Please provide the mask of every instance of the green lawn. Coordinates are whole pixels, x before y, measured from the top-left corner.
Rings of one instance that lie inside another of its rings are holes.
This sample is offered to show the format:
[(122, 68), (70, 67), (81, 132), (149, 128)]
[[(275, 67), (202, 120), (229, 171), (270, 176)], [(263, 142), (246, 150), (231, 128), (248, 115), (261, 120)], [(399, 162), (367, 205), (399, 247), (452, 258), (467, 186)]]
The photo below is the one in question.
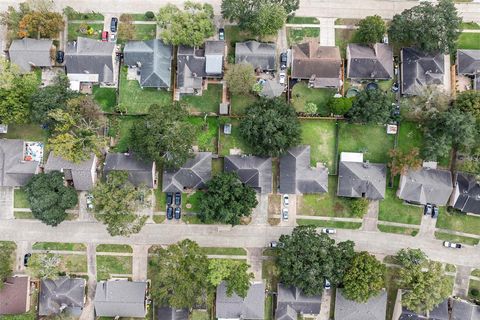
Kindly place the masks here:
[(379, 89), (385, 92), (389, 93), (391, 92), (391, 88), (394, 82), (394, 80), (392, 79), (390, 80), (381, 80), (376, 82), (378, 85)]
[(156, 38), (156, 24), (136, 24), (135, 27), (135, 35), (133, 40), (151, 40)]
[(329, 120), (301, 120), (302, 136), (302, 144), (306, 144), (311, 146), (311, 164), (314, 168), (318, 162), (324, 163), (328, 168), (330, 173), (335, 173), (336, 164), (335, 163), (335, 121)]
[(190, 320), (210, 320), (210, 317), (207, 311), (193, 309), (190, 316)]
[(98, 13), (91, 11), (93, 12), (87, 13), (85, 13), (77, 12), (68, 16), (68, 19), (71, 20), (80, 20), (93, 21), (97, 21), (104, 20), (104, 16), (100, 13)]
[(465, 29), (476, 30), (480, 29), (480, 25), (478, 23), (472, 22), (463, 22), (462, 24), (462, 28)]
[(343, 229), (358, 229), (360, 228), (362, 224), (361, 223), (353, 222), (334, 221), (330, 220), (319, 220), (301, 219), (297, 219), (297, 224), (300, 225), (312, 225), (316, 227), (340, 228)]
[(440, 232), (435, 232), (435, 238), (448, 241), (457, 242), (468, 245), (476, 245), (478, 244), (480, 240), (474, 238), (461, 236)]
[(142, 89), (137, 80), (127, 80), (127, 68), (123, 67), (120, 74), (119, 95), (119, 105), (126, 107), (127, 113), (130, 114), (147, 113), (151, 105), (156, 104), (160, 106), (168, 104), (172, 102), (172, 92), (164, 90), (158, 90), (154, 88), (146, 88)]
[(131, 13), (128, 15), (132, 16), (132, 20), (135, 21), (154, 21), (155, 19), (155, 18), (152, 20), (147, 19), (144, 13)]
[[(196, 191), (195, 193), (189, 194), (184, 193), (182, 197), (182, 210), (183, 212), (187, 212), (198, 213), (200, 210), (199, 206), (201, 198), (204, 196), (204, 192), (200, 191)], [(187, 208), (187, 205), (191, 206), (189, 207), (191, 208)]]
[(361, 19), (349, 18), (337, 18), (334, 24), (337, 25), (358, 25)]
[(241, 115), (245, 114), (245, 109), (249, 106), (257, 101), (258, 97), (254, 95), (250, 94), (246, 95), (231, 95), (230, 101), (231, 107), (231, 111), (229, 112), (233, 115)]
[(480, 291), (480, 281), (478, 280), (473, 280), (473, 279), (469, 281), (469, 288), (468, 297), (471, 299), (477, 299), (480, 297), (476, 296), (473, 296), (472, 293), (472, 289), (476, 289)]
[(37, 250), (51, 250), (70, 251), (86, 251), (86, 247), (84, 244), (80, 243), (67, 243), (47, 242), (37, 242), (33, 244), (32, 249)]
[(480, 277), (480, 269), (474, 269), (473, 271), (472, 269), (471, 276)]
[[(60, 265), (59, 270), (68, 274), (83, 273), (87, 273), (87, 258), (86, 254), (78, 255), (80, 254), (56, 254), (60, 259)], [(36, 255), (41, 256), (47, 255), (43, 253), (32, 253), (32, 256)]]
[(102, 88), (97, 85), (96, 84), (93, 88), (93, 96), (95, 100), (100, 105), (101, 109), (105, 112), (113, 112), (114, 108), (116, 104), (116, 90), (113, 88)]
[(128, 245), (112, 244), (101, 244), (96, 247), (96, 252), (116, 252), (127, 253), (131, 253), (133, 252), (132, 247)]
[(399, 277), (399, 269), (394, 267), (387, 267), (387, 270), (385, 274), (385, 285), (387, 292), (387, 315), (386, 319), (392, 319), (392, 317), (395, 305), (397, 294), (399, 287), (398, 283)]
[(207, 254), (208, 255), (231, 255), (246, 256), (247, 254), (246, 250), (242, 248), (238, 248), (218, 247), (203, 247), (202, 249), (203, 253)]
[(396, 195), (396, 188), (387, 188), (386, 191), (384, 200), (380, 201), (379, 206), (379, 210), (378, 219), (381, 221), (385, 221), (401, 223), (409, 224), (420, 225), (422, 217), (423, 211), (421, 207), (410, 205), (403, 204), (403, 200), (399, 199)]
[(192, 116), (188, 118), (188, 122), (194, 125), (196, 131), (195, 133), (196, 141), (193, 145), (198, 145), (200, 151), (208, 151), (216, 153), (217, 149), (217, 141), (219, 125), (218, 119), (215, 117), (208, 117), (205, 122), (204, 117), (196, 117)]
[(448, 212), (442, 208), (440, 208), (440, 213), (437, 219), (436, 227), (439, 228), (452, 230), (462, 232), (478, 235), (480, 235), (480, 217), (471, 216), (463, 214), (456, 213), (452, 213)]
[[(262, 261), (262, 279), (265, 279), (266, 285), (266, 289), (269, 293), (276, 292), (279, 279), (279, 271), (273, 259), (271, 259)], [(273, 298), (271, 294), (267, 294), (265, 303), (264, 320), (271, 320), (273, 317)]]
[(68, 41), (72, 41), (77, 40), (77, 37), (83, 37), (95, 39), (101, 39), (101, 34), (103, 30), (103, 24), (89, 24), (89, 26), (93, 28), (94, 31), (93, 34), (84, 34), (80, 33), (79, 28), (81, 24), (79, 23), (69, 23), (68, 26)]
[(30, 212), (14, 211), (14, 215), (15, 219), (35, 219), (32, 213)]
[(212, 113), (218, 113), (220, 102), (221, 104), (222, 92), (222, 84), (209, 84), (208, 89), (203, 91), (203, 96), (187, 95), (183, 96), (181, 100), (182, 101), (187, 104), (188, 110), (193, 112)]
[(302, 28), (298, 27), (287, 27), (287, 38), (289, 45), (298, 44), (296, 43), (301, 43), (308, 40), (308, 38), (318, 38), (320, 35), (320, 28), (318, 27), (306, 27)]
[(103, 256), (99, 255), (96, 257), (97, 269), (97, 280), (105, 280), (109, 279), (111, 274), (132, 274), (132, 256)]
[(14, 208), (30, 208), (30, 205), (27, 196), (26, 192), (22, 189), (15, 189), (14, 192)]
[(238, 148), (241, 149), (244, 154), (249, 154), (250, 152), (249, 148), (247, 147), (245, 143), (240, 136), (239, 127), (238, 129), (239, 124), (239, 120), (232, 119), (231, 122), (232, 126), (232, 130), (231, 134), (227, 135), (223, 133), (223, 126), (221, 126), (220, 140), (219, 147), (219, 155), (225, 156), (230, 154), (230, 149)]
[(220, 158), (216, 158), (212, 159), (212, 174), (213, 176), (218, 174), (222, 172), (223, 172), (224, 163), (224, 159), (219, 157)]
[(159, 224), (164, 222), (166, 218), (165, 215), (153, 215), (153, 219), (156, 224)]
[(423, 133), (421, 128), (419, 124), (415, 122), (407, 121), (402, 121), (399, 127), (398, 136), (398, 143), (397, 147), (404, 152), (408, 152), (410, 149), (415, 148), (421, 149), (423, 145)]
[(458, 42), (458, 49), (480, 49), (480, 33), (468, 33), (462, 32), (460, 35)]
[(392, 233), (398, 234), (402, 234), (414, 236), (418, 235), (419, 229), (412, 228), (408, 228), (393, 226), (384, 225), (378, 224), (377, 227), (381, 232)]
[(335, 45), (339, 47), (342, 58), (345, 58), (346, 54), (346, 48), (349, 43), (355, 43), (359, 42), (356, 38), (356, 30), (354, 29), (335, 29)]
[(134, 123), (140, 120), (140, 117), (130, 116), (111, 116), (109, 119), (110, 124), (109, 135), (117, 138), (117, 142), (114, 148), (114, 151), (119, 152), (124, 152), (128, 151), (128, 149), (130, 138), (130, 130)]
[(33, 141), (46, 142), (47, 138), (47, 134), (46, 130), (43, 130), (40, 125), (34, 124), (12, 124), (8, 126), (8, 132), (5, 134), (0, 134), (0, 138), (13, 139), (21, 139), (29, 141)]
[(304, 82), (300, 82), (295, 84), (292, 89), (291, 102), (297, 112), (305, 112), (305, 104), (312, 102), (316, 104), (317, 108), (317, 113), (323, 116), (327, 116), (331, 113), (328, 107), (328, 103), (331, 98), (337, 91), (333, 89), (322, 89), (308, 88), (308, 85)]
[(287, 20), (287, 23), (290, 24), (318, 24), (319, 22), (319, 20), (317, 18), (313, 17), (309, 17), (293, 16), (289, 16)]
[(186, 215), (182, 215), (182, 221), (183, 221), (188, 224), (203, 224), (199, 218), (195, 215), (191, 214), (184, 214)]
[[(156, 201), (156, 208), (154, 208), (158, 211), (162, 211), (165, 212), (166, 208), (166, 193), (162, 192), (162, 187), (160, 186), (159, 185), (157, 189), (155, 189), (154, 193)], [(162, 172), (163, 171), (159, 170), (159, 174), (161, 177)]]

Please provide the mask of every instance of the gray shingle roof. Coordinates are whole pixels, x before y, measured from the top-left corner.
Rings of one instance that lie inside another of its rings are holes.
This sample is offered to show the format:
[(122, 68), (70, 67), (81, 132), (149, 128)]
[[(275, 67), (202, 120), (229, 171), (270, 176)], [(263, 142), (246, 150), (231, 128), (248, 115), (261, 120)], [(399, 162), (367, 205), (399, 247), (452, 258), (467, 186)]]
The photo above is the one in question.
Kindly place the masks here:
[(336, 289), (335, 316), (335, 320), (385, 320), (386, 316), (387, 292), (384, 290), (378, 295), (369, 299), (366, 303), (358, 303), (354, 301), (346, 299), (341, 293), (341, 289)]
[(455, 197), (453, 200), (453, 207), (466, 213), (471, 213), (480, 214), (480, 186), (479, 182), (474, 175), (465, 173), (458, 172), (456, 176), (456, 184), (454, 192)]
[(310, 146), (308, 145), (290, 148), (280, 159), (280, 192), (286, 194), (300, 194), (321, 193), (328, 192), (328, 169), (322, 165), (318, 165), (314, 168), (310, 166)]
[(85, 284), (86, 283), (85, 279), (73, 279), (66, 277), (62, 277), (55, 280), (47, 279), (42, 279), (39, 296), (39, 315), (44, 316), (53, 315), (62, 312), (62, 307), (67, 306), (66, 311), (78, 316), (84, 306)]
[(353, 197), (357, 198), (362, 197), (373, 200), (379, 200), (385, 198), (386, 180), (386, 164), (378, 164), (358, 162), (342, 161), (339, 163), (338, 186), (337, 195), (345, 197)]
[(189, 318), (189, 310), (187, 309), (178, 309), (171, 307), (160, 307), (158, 308), (157, 309), (157, 320), (188, 320)]
[(53, 152), (50, 152), (48, 159), (44, 167), (46, 173), (53, 171), (63, 171), (66, 180), (72, 180), (76, 190), (84, 191), (92, 189), (96, 179), (95, 172), (91, 172), (96, 170), (94, 168), (96, 165), (96, 157), (93, 153), (88, 159), (79, 163), (74, 163), (66, 160), (60, 157), (54, 155)]
[(479, 73), (475, 75), (474, 80), (474, 84), (473, 89), (476, 90), (480, 90), (480, 71)]
[(436, 55), (431, 55), (420, 51), (414, 48), (403, 48), (401, 51), (401, 90), (402, 94), (406, 94), (413, 95), (418, 94), (419, 89), (423, 86), (432, 85), (440, 85), (444, 84), (444, 74), (445, 76), (444, 63), (445, 55), (440, 53)]
[(26, 303), (30, 290), (30, 277), (23, 275), (7, 277), (3, 283), (3, 287), (0, 291), (0, 315), (20, 314), (24, 313), (30, 309), (30, 305)]
[(245, 42), (237, 42), (235, 46), (235, 63), (250, 63), (256, 69), (258, 68), (262, 70), (275, 70), (276, 54), (276, 45), (271, 43), (263, 43), (255, 41), (249, 41)]
[(274, 98), (279, 96), (283, 93), (285, 89), (284, 86), (279, 83), (275, 80), (273, 80), (267, 79), (263, 85), (262, 90), (260, 93), (261, 96), (268, 98)]
[(223, 63), (225, 48), (225, 41), (205, 41), (205, 56), (206, 60), (205, 71), (207, 75), (223, 75)]
[(126, 43), (124, 50), (124, 63), (129, 66), (140, 66), (140, 86), (144, 87), (169, 88), (171, 84), (171, 69), (172, 53), (173, 47), (164, 43), (161, 39), (154, 39), (156, 40), (142, 41), (130, 41)]
[(347, 78), (360, 79), (392, 79), (394, 74), (393, 65), (393, 53), (392, 48), (387, 44), (377, 43), (372, 46), (374, 47), (358, 44), (349, 44), (347, 48)]
[(117, 281), (101, 281), (97, 283), (94, 302), (96, 316), (115, 317), (145, 317), (146, 311), (146, 298), (147, 282), (136, 282), (121, 280)]
[(271, 158), (267, 158), (254, 156), (233, 155), (224, 157), (224, 172), (236, 172), (238, 175), (241, 182), (253, 188), (258, 192), (263, 193), (268, 193), (272, 192), (272, 163)]
[(430, 203), (438, 205), (446, 205), (453, 190), (452, 179), (450, 171), (427, 168), (422, 168), (418, 170), (409, 170), (406, 175), (401, 176), (398, 194), (399, 198), (409, 202), (423, 204)]
[(31, 71), (31, 67), (52, 67), (52, 60), (50, 52), (53, 45), (53, 40), (47, 39), (39, 39), (41, 40), (25, 38), (21, 39), (13, 40), (9, 49), (9, 56), (11, 62), (19, 66), (22, 72), (27, 72)]
[(154, 177), (155, 163), (152, 161), (144, 161), (132, 154), (116, 153), (108, 153), (106, 156), (104, 168), (104, 173), (107, 177), (110, 171), (126, 171), (128, 174), (128, 178), (131, 183), (136, 186), (144, 185), (149, 188), (154, 188)]
[[(428, 317), (424, 315), (420, 315), (405, 308), (402, 309), (402, 312), (398, 320), (480, 320), (480, 307), (466, 301), (452, 298), (447, 298), (430, 312)], [(449, 309), (451, 310), (449, 314)]]
[(227, 295), (227, 291), (225, 282), (223, 282), (217, 287), (216, 302), (216, 318), (239, 319), (264, 319), (265, 299), (265, 282), (251, 284), (246, 297), (243, 299), (234, 293), (229, 298)]
[(206, 182), (211, 179), (212, 161), (212, 152), (199, 152), (195, 154), (194, 158), (188, 160), (179, 170), (173, 171), (164, 171), (162, 180), (163, 192), (184, 192), (185, 189), (200, 189), (205, 187)]
[(295, 287), (289, 287), (279, 283), (277, 287), (277, 297), (276, 318), (277, 320), (284, 319), (286, 320), (294, 315), (293, 320), (296, 320), (297, 312), (305, 315), (316, 315), (320, 313), (321, 301), (321, 296), (307, 296), (302, 293), (301, 290)]
[(480, 73), (480, 50), (472, 50), (458, 49), (457, 52), (457, 60), (456, 58), (457, 66), (457, 70), (458, 74), (462, 74), (473, 75)]
[(0, 139), (0, 187), (4, 186), (9, 187), (18, 187), (25, 186), (28, 182), (38, 171), (39, 165), (39, 161), (23, 161), (24, 155), (24, 141), (15, 139)]
[(114, 80), (113, 71), (113, 56), (115, 49), (115, 44), (112, 42), (104, 42), (87, 38), (78, 37), (76, 41), (67, 43), (65, 55), (65, 64), (67, 74), (99, 74), (99, 82), (110, 83)]

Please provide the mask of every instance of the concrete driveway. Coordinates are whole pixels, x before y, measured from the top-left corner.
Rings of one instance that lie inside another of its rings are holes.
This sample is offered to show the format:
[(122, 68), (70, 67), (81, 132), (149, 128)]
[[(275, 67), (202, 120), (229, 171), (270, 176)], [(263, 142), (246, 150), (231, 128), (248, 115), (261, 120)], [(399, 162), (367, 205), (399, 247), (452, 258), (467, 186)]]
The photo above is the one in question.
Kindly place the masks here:
[(0, 219), (14, 219), (14, 208), (13, 204), (14, 198), (13, 200), (14, 194), (14, 188), (12, 187), (0, 187)]

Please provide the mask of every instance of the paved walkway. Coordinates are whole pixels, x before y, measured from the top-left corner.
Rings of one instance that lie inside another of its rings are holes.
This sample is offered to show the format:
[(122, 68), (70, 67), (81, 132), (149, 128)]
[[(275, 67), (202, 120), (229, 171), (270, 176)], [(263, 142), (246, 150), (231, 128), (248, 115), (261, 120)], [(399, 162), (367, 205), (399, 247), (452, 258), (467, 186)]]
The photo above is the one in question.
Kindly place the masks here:
[(84, 308), (80, 317), (80, 320), (94, 320), (94, 308), (93, 301), (95, 296), (97, 271), (96, 268), (96, 243), (88, 243), (87, 246), (87, 262), (88, 280), (87, 284), (88, 290), (86, 301)]
[(335, 28), (334, 22), (335, 24), (335, 18), (321, 18), (319, 19), (320, 23), (320, 45), (323, 46), (335, 46)]
[(364, 215), (362, 225), (362, 230), (365, 231), (378, 231), (377, 224), (378, 220), (379, 202), (380, 201), (370, 201), (368, 206), (367, 213)]
[(254, 280), (257, 281), (261, 281), (262, 279), (262, 272), (263, 252), (263, 248), (247, 248), (247, 261), (250, 266), (250, 270), (248, 270), (254, 274)]
[(320, 313), (316, 318), (316, 320), (330, 320), (330, 310), (332, 295), (332, 290), (324, 290), (321, 298), (321, 302)]
[(252, 215), (251, 225), (264, 225), (268, 224), (268, 194), (262, 194), (257, 194), (257, 198), (258, 204), (256, 208), (254, 208)]
[(456, 267), (457, 272), (455, 278), (454, 286), (453, 291), (453, 295), (466, 298), (468, 296), (469, 280), (472, 268), (470, 267), (458, 265)]
[(149, 245), (133, 245), (133, 264), (132, 268), (133, 276), (133, 281), (143, 281), (147, 280), (148, 253)]
[(11, 187), (0, 187), (0, 219), (14, 219), (13, 200), (14, 193), (14, 189)]

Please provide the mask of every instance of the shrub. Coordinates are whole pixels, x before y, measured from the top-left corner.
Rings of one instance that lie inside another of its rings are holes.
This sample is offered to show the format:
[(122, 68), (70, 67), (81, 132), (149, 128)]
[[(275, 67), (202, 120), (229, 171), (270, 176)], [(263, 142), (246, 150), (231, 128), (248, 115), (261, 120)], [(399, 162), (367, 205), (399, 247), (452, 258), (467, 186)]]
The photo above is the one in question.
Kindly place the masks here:
[(305, 106), (305, 113), (312, 115), (317, 113), (317, 106), (316, 104), (312, 102), (307, 102)]
[(359, 198), (351, 201), (350, 206), (351, 211), (354, 216), (361, 217), (366, 213), (368, 206), (369, 203), (367, 199), (363, 198)]
[(349, 111), (352, 106), (352, 99), (344, 97), (339, 97), (341, 98), (332, 98), (329, 103), (330, 111), (335, 115), (343, 115)]
[(155, 14), (151, 11), (147, 11), (145, 14), (145, 18), (148, 20), (153, 20), (155, 18)]
[(471, 295), (475, 297), (478, 297), (480, 293), (480, 291), (478, 289), (474, 288), (470, 290)]

